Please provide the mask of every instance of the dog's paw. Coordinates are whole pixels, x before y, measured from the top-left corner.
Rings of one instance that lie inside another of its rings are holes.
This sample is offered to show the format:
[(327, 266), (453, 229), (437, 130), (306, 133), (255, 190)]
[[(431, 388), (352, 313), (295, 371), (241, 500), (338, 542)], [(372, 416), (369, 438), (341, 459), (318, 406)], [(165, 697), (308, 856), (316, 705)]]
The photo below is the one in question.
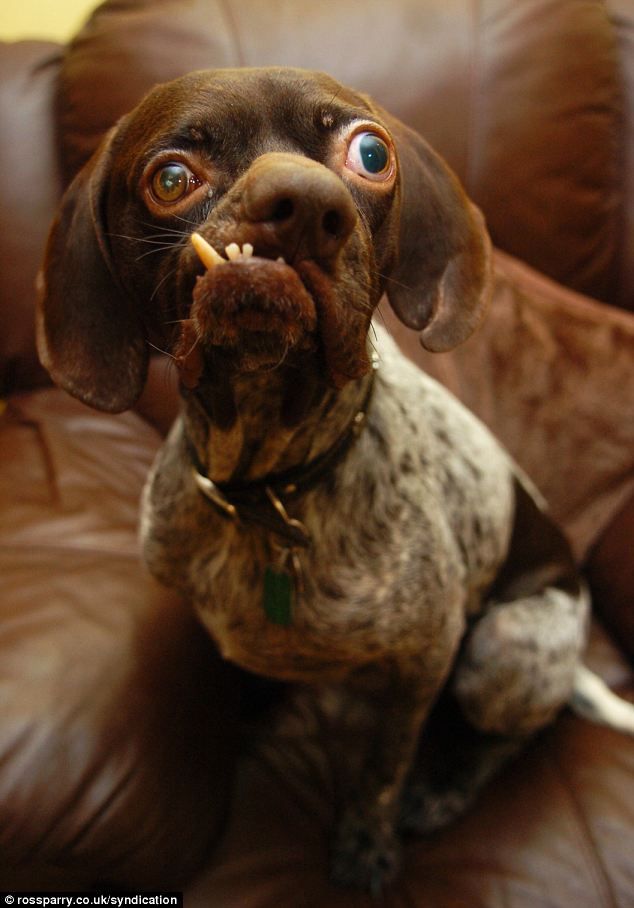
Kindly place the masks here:
[(473, 799), (466, 793), (456, 788), (443, 791), (434, 791), (422, 783), (407, 786), (402, 799), (399, 823), (399, 831), (405, 835), (425, 836), (448, 826), (468, 809)]
[(356, 887), (367, 890), (375, 897), (379, 897), (396, 876), (400, 866), (400, 845), (394, 830), (386, 824), (379, 825), (370, 823), (367, 819), (359, 816), (347, 815), (339, 825), (331, 856), (331, 874), (333, 881), (340, 885)]

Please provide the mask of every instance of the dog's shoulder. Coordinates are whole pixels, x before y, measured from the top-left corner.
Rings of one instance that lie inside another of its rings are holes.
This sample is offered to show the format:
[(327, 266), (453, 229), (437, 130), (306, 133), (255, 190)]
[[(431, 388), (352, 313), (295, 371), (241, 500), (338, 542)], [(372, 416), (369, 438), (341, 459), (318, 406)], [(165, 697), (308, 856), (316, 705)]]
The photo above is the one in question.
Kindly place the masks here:
[(468, 485), (471, 478), (485, 479), (487, 475), (515, 474), (516, 468), (507, 452), (482, 421), (464, 406), (449, 390), (406, 357), (385, 329), (377, 325), (374, 340), (379, 362), (378, 381), (379, 392), (376, 396), (373, 414), (375, 423), (382, 426), (392, 445), (398, 448), (412, 447), (420, 451), (421, 462), (431, 468), (444, 465), (453, 470), (467, 470), (463, 479)]
[(364, 458), (372, 461), (381, 474), (381, 483), (387, 495), (398, 498), (423, 511), (428, 521), (446, 524), (460, 550), (469, 572), (480, 573), (484, 566), (497, 565), (506, 548), (513, 519), (516, 467), (510, 456), (486, 426), (447, 389), (404, 356), (385, 330), (378, 325), (373, 339), (379, 359), (377, 390), (370, 413)]

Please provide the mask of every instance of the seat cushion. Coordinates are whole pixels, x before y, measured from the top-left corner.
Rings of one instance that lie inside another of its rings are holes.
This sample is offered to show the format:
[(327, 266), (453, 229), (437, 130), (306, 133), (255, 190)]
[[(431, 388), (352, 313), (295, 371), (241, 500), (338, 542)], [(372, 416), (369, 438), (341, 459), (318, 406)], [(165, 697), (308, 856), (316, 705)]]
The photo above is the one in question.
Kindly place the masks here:
[(416, 333), (404, 328), (386, 307), (384, 317), (405, 353), (422, 368), (439, 379), (489, 426), (544, 494), (556, 520), (566, 531), (578, 560), (582, 561), (634, 492), (634, 369), (634, 316), (564, 288), (518, 260), (495, 251), (491, 307), (481, 326), (467, 342), (445, 354), (430, 354), (421, 349)]
[(140, 491), (160, 437), (135, 414), (112, 416), (94, 412), (56, 389), (50, 389), (13, 399), (1, 418), (0, 529), (0, 699), (3, 705), (0, 733), (0, 854), (14, 870), (37, 864), (83, 874), (87, 880), (138, 886), (174, 885), (191, 874), (207, 853), (219, 829), (228, 799), (236, 729), (235, 686), (186, 604), (151, 581), (140, 562), (137, 540), (137, 512)]

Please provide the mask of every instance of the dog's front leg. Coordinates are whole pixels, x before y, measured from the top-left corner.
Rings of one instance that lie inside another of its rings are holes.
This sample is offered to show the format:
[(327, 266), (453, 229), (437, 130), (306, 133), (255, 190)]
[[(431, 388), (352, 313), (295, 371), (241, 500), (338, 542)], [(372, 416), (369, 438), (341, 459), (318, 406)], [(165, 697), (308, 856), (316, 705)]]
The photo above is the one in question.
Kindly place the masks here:
[[(420, 679), (396, 678), (391, 674), (388, 684), (384, 677), (379, 685), (355, 686), (345, 694), (346, 712), (365, 715), (365, 722), (349, 722), (348, 734), (365, 734), (364, 761), (345, 792), (334, 838), (331, 865), (333, 879), (341, 884), (366, 888), (377, 896), (396, 874), (400, 861), (400, 849), (396, 828), (403, 786), (415, 752), (422, 724), (434, 699), (433, 695), (421, 689)], [(344, 724), (349, 716), (343, 716)]]

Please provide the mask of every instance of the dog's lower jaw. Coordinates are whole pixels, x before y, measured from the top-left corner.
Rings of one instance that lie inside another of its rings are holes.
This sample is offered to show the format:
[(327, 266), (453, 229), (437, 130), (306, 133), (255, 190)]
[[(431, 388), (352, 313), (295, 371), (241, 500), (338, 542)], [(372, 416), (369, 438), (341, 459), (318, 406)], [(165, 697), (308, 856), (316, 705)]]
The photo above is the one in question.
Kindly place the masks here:
[[(298, 368), (285, 364), (269, 371), (217, 376), (213, 382), (186, 394), (184, 400), (185, 430), (208, 476), (215, 482), (255, 480), (293, 468), (324, 453), (344, 434), (368, 393), (371, 373), (350, 382), (337, 392), (320, 373), (316, 358), (313, 367)], [(219, 419), (214, 419), (214, 410), (225, 414)]]

